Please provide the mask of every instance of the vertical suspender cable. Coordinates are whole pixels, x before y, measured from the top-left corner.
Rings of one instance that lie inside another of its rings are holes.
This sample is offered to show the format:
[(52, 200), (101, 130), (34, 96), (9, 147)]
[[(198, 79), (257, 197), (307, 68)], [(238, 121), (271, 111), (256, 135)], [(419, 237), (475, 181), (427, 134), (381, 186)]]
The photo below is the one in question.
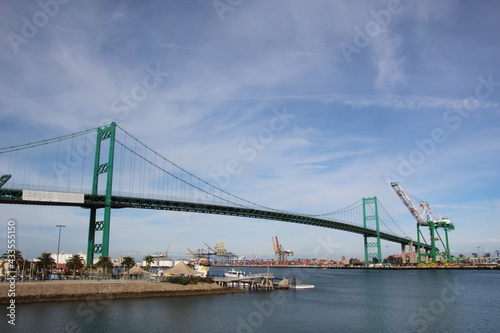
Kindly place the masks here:
[[(133, 157), (135, 156), (131, 156), (131, 163), (132, 165), (130, 177), (131, 181), (130, 194), (128, 195), (132, 196), (133, 191), (135, 184), (136, 162), (136, 158)], [(134, 143), (134, 153), (136, 152), (137, 142), (137, 140), (135, 140)]]
[[(72, 155), (75, 154), (74, 143), (74, 136), (72, 136), (71, 141), (71, 150), (70, 150), (68, 158), (67, 159), (69, 172), (68, 170), (68, 188), (72, 188), (71, 175), (71, 170), (74, 168), (72, 167), (77, 167), (77, 160), (75, 161), (75, 165), (74, 165), (71, 163), (72, 159)], [(75, 159), (77, 159), (76, 155), (75, 157), (74, 155)]]
[[(56, 163), (59, 162), (59, 158), (60, 148), (61, 141), (59, 139), (57, 142), (57, 154), (55, 160)], [(57, 177), (55, 175), (54, 177), (53, 186), (53, 190), (56, 190), (57, 181)]]
[(38, 189), (40, 189), (42, 181), (42, 178), (44, 166), (44, 161), (45, 149), (45, 145), (42, 145), (42, 152), (40, 164), (39, 180)]
[[(26, 149), (24, 150), (26, 155), (24, 164), (25, 163), (23, 179), (23, 187), (26, 187), (24, 186), (29, 185), (30, 175), (31, 172), (28, 171), (28, 165), (30, 165), (30, 162), (29, 157), (31, 156), (30, 151), (29, 149)], [(26, 182), (26, 178), (27, 176), (28, 180)]]
[[(120, 175), (120, 191), (121, 193), (124, 189), (124, 176), (126, 171), (125, 168), (125, 155), (126, 151), (122, 146), (121, 151), (121, 155), (120, 157), (121, 161), (120, 166), (121, 170)], [(125, 135), (124, 138), (124, 145), (126, 148), (127, 144), (127, 135)]]
[(81, 153), (82, 157), (82, 169), (80, 185), (80, 193), (85, 193), (83, 189), (84, 176), (85, 172), (86, 161), (87, 149), (87, 138), (86, 134), (83, 138)]
[(14, 167), (12, 169), (11, 173), (14, 174), (15, 174), (18, 168), (17, 166), (17, 162), (18, 150), (16, 150), (14, 156)]

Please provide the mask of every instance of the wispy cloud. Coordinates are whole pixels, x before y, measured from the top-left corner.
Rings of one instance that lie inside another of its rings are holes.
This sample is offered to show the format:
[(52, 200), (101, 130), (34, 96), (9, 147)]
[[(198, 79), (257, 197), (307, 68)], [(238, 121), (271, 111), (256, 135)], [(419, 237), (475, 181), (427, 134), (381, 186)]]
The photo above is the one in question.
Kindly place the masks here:
[[(37, 2), (3, 2), (0, 6), (5, 19), (0, 22), (0, 113), (3, 123), (0, 140), (10, 145), (74, 132), (114, 121), (164, 156), (213, 183), (213, 173), (224, 171), (228, 164), (237, 161), (241, 172), (233, 177), (225, 190), (265, 205), (305, 213), (320, 213), (342, 208), (364, 197), (378, 195), (388, 210), (401, 220), (405, 231), (414, 235), (414, 221), (390, 188), (384, 175), (401, 167), (402, 159), (416, 159), (422, 151), (417, 143), (433, 139), (433, 129), (442, 128), (446, 136), (404, 182), (408, 191), (431, 202), (441, 213), (456, 219), (457, 250), (470, 251), (464, 242), (473, 230), (477, 240), (494, 241), (486, 224), (472, 225), (471, 220), (487, 221), (498, 230), (498, 140), (500, 97), (498, 62), (498, 4), (491, 2), (481, 4), (423, 1), (409, 3), (347, 64), (338, 44), (353, 42), (357, 32), (376, 20), (372, 13), (387, 9), (387, 2), (281, 1), (246, 1), (221, 22), (210, 1), (126, 3), (71, 2), (32, 36), (23, 36), (23, 16), (29, 20), (41, 9)], [(288, 245), (313, 253), (315, 245), (301, 242), (323, 234), (324, 230), (274, 222), (192, 214), (189, 218), (179, 213), (126, 211), (112, 215), (123, 223), (119, 230), (113, 229), (112, 254), (160, 252), (168, 242), (175, 253), (184, 253), (185, 246), (201, 246), (203, 241), (234, 241), (233, 252), (271, 254), (269, 235), (288, 237)], [(66, 251), (85, 251), (86, 212), (67, 209), (6, 206), (1, 209), (20, 220), (27, 252), (33, 256), (50, 247), (52, 223), (75, 218), (65, 232), (73, 241)], [(276, 111), (285, 109), (295, 117), (250, 158), (240, 148), (264, 133)], [(479, 77), (491, 77), (491, 82), (480, 91), (490, 95), (478, 101), (475, 111), (459, 113), (467, 97), (476, 95)], [(148, 67), (167, 73), (155, 88), (140, 96)], [(362, 241), (356, 236), (341, 234), (339, 243), (346, 253), (361, 255)], [(14, 33), (26, 39), (15, 53), (7, 34)], [(442, 118), (447, 110), (461, 122), (455, 129)], [(234, 232), (225, 239), (212, 228), (217, 223)], [(122, 100), (127, 112), (116, 110), (115, 100)], [(142, 232), (135, 229), (137, 220), (144, 227)], [(126, 104), (135, 93), (134, 106)], [(32, 232), (43, 226), (50, 231)]]

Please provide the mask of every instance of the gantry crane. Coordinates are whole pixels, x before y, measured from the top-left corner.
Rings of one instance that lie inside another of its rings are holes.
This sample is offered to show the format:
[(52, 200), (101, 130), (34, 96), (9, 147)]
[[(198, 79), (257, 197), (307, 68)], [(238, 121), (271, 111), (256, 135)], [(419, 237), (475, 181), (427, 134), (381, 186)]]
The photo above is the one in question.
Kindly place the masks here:
[(230, 264), (235, 262), (234, 261), (239, 257), (234, 253), (226, 250), (224, 243), (225, 242), (217, 242), (215, 246), (215, 251), (216, 257), (218, 262), (226, 264)]
[[(418, 261), (420, 264), (429, 260), (422, 260), (421, 245), (420, 238), (427, 244), (425, 238), (420, 230), (420, 226), (429, 227), (430, 233), (430, 240), (431, 244), (430, 256), (433, 263), (436, 263), (438, 254), (440, 254), (436, 246), (436, 241), (439, 240), (444, 248), (443, 254), (446, 260), (450, 261), (450, 254), (448, 234), (448, 230), (454, 230), (454, 226), (449, 219), (438, 217), (431, 209), (427, 202), (422, 202), (419, 204), (420, 210), (416, 208), (416, 207), (407, 194), (397, 182), (392, 182), (391, 185), (394, 190), (403, 202), (417, 222), (417, 247)], [(445, 232), (445, 242), (439, 234), (438, 228), (443, 228)]]
[(201, 260), (205, 257), (209, 265), (212, 261), (215, 264), (229, 264), (234, 262), (238, 257), (237, 255), (233, 253), (226, 250), (224, 246), (224, 242), (220, 242), (216, 243), (215, 250), (208, 244), (204, 242), (208, 249), (198, 249), (196, 253), (187, 248), (189, 253), (185, 254), (190, 255), (195, 259)]
[(168, 244), (167, 247), (165, 254), (165, 258), (168, 259), (170, 259), (169, 254), (170, 244)]
[(287, 250), (285, 250), (279, 242), (277, 236), (276, 236), (272, 238), (274, 251), (275, 253), (275, 265), (285, 264), (287, 262), (289, 254), (293, 256), (293, 251)]
[(0, 188), (13, 176), (9, 174), (5, 174), (0, 177)]
[(190, 255), (194, 257), (192, 258), (195, 259), (199, 261), (202, 260), (206, 259), (207, 264), (210, 264), (211, 262), (211, 257), (215, 255), (215, 253), (214, 252), (210, 252), (210, 250), (200, 249), (197, 250), (197, 252), (193, 252), (188, 247), (187, 249), (189, 253), (186, 253), (186, 255)]

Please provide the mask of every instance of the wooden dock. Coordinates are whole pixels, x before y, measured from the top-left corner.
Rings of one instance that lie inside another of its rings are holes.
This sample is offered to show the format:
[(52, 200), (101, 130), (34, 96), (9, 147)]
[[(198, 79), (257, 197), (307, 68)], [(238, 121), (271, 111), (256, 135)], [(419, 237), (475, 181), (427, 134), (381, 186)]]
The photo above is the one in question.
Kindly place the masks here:
[(247, 275), (242, 277), (214, 277), (213, 280), (218, 284), (225, 287), (247, 288), (251, 291), (269, 291), (277, 289), (289, 289), (290, 285), (288, 279), (283, 279), (276, 282), (274, 275), (270, 274), (255, 274), (251, 275)]

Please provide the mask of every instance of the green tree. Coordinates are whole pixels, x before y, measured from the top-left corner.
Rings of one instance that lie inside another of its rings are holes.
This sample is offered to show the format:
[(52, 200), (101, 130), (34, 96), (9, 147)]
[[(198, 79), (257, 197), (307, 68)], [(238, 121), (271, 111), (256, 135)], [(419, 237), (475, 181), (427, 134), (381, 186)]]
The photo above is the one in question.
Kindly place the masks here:
[(111, 273), (112, 267), (113, 269), (113, 264), (110, 257), (106, 256), (100, 256), (97, 262), (96, 261), (96, 266), (103, 269), (103, 272), (108, 274)]
[(75, 278), (76, 274), (77, 271), (82, 269), (84, 266), (84, 261), (82, 257), (78, 254), (73, 254), (72, 257), (67, 260), (66, 264), (68, 268), (69, 269), (73, 271), (73, 278)]
[(53, 267), (56, 263), (56, 262), (52, 256), (52, 254), (48, 252), (43, 252), (40, 256), (35, 259), (37, 259), (37, 263), (36, 264), (37, 268), (42, 270), (42, 279), (45, 280), (46, 278), (46, 273), (48, 269), (48, 268)]
[(19, 250), (14, 250), (13, 253), (10, 251), (5, 252), (0, 258), (2, 262), (2, 268), (4, 271), (4, 275), (7, 275), (7, 271), (14, 271), (18, 274), (23, 268), (24, 263), (25, 265), (25, 261)]
[(145, 256), (143, 260), (146, 262), (147, 267), (147, 271), (149, 271), (152, 263), (154, 262), (154, 258), (150, 255), (146, 255), (148, 256)]
[(129, 271), (131, 267), (132, 267), (136, 264), (134, 258), (127, 256), (128, 257), (124, 257), (121, 263), (123, 266), (127, 267), (127, 271)]

